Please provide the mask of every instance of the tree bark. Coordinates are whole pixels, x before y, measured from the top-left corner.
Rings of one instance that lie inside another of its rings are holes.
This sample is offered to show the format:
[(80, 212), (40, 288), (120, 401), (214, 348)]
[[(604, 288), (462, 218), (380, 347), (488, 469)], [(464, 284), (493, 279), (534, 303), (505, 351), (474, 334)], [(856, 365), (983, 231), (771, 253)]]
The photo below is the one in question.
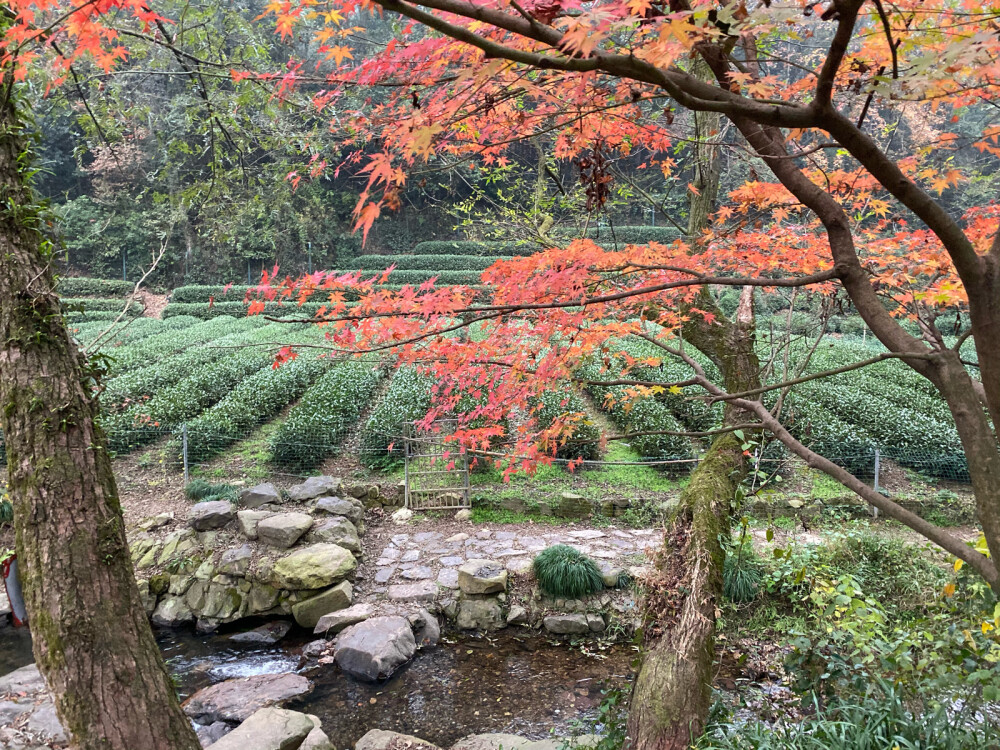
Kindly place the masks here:
[[(663, 548), (654, 561), (655, 572), (648, 584), (644, 629), (647, 648), (632, 691), (628, 727), (628, 750), (686, 750), (703, 733), (710, 706), (714, 666), (715, 612), (722, 594), (725, 551), (722, 541), (730, 536), (730, 521), (738, 487), (749, 472), (741, 441), (730, 433), (716, 438), (681, 495), (677, 509), (666, 530)], [(699, 314), (692, 314), (682, 330), (682, 337), (717, 364), (730, 393), (760, 387), (760, 364), (754, 348), (753, 288), (744, 288), (734, 319), (729, 321), (716, 305), (707, 287), (700, 290), (695, 306), (714, 315), (712, 323)], [(709, 222), (719, 182), (718, 149), (714, 144), (696, 144), (696, 188), (690, 199), (689, 237), (695, 242)], [(695, 113), (695, 129), (703, 141), (717, 138), (721, 118), (713, 113)], [(724, 424), (733, 425), (746, 421), (744, 410), (727, 403)], [(706, 64), (696, 62), (697, 74), (706, 78), (710, 73)]]
[(0, 92), (0, 419), (8, 457), (8, 486), (15, 513), (16, 548), (33, 639), (34, 658), (54, 694), (58, 716), (79, 750), (195, 750), (201, 747), (189, 722), (180, 709), (176, 694), (149, 625), (133, 575), (119, 499), (104, 435), (96, 424), (97, 406), (93, 393), (95, 374), (68, 334), (53, 283), (52, 249), (41, 236), (39, 210), (26, 183), (30, 154), (24, 121), (16, 108), (22, 105), (10, 70), (4, 70)]

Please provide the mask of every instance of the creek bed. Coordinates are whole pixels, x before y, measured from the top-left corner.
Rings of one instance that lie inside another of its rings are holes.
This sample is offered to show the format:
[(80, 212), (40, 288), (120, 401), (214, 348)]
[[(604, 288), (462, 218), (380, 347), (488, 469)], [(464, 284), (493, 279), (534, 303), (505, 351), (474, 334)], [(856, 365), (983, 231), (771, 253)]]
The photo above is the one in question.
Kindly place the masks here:
[(503, 632), (490, 637), (446, 636), (437, 647), (425, 649), (388, 680), (371, 684), (346, 675), (333, 663), (301, 669), (298, 651), (303, 642), (293, 635), (273, 647), (234, 643), (224, 635), (201, 636), (187, 631), (160, 632), (159, 642), (183, 696), (226, 678), (299, 670), (315, 683), (311, 694), (287, 704), (289, 708), (317, 715), (335, 747), (351, 747), (366, 732), (375, 728), (411, 734), (445, 747), (468, 734), (505, 731), (534, 739), (571, 734), (575, 723), (595, 718), (604, 687), (623, 687), (629, 679), (634, 651), (624, 646), (600, 648), (591, 643), (582, 649), (525, 632)]

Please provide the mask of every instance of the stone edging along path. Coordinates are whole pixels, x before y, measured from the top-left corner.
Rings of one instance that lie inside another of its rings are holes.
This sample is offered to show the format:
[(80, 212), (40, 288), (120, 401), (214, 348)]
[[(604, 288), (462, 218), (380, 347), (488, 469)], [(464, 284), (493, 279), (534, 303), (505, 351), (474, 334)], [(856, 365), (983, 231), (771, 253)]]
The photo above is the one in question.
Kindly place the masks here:
[[(604, 632), (613, 621), (615, 632), (627, 633), (635, 616), (635, 592), (617, 588), (625, 570), (637, 577), (661, 536), (652, 529), (591, 528), (581, 521), (560, 525), (474, 525), (461, 510), (454, 521), (417, 517), (407, 510), (398, 510), (387, 517), (386, 498), (372, 485), (349, 486), (336, 477), (314, 477), (281, 491), (269, 482), (243, 491), (238, 511), (226, 500), (193, 504), (185, 520), (166, 514), (148, 519), (130, 534), (131, 550), (148, 613), (157, 626), (172, 627), (193, 623), (204, 632), (249, 617), (291, 617), (302, 627), (328, 632), (317, 627), (324, 616), (345, 610), (346, 619), (357, 621), (376, 615), (409, 615), (422, 608), (441, 616), (460, 629), (489, 631), (512, 625), (543, 627), (552, 633), (580, 635)], [(567, 544), (592, 557), (603, 571), (607, 589), (584, 600), (550, 599), (536, 589), (531, 568), (534, 555), (554, 544)], [(496, 578), (487, 591), (471, 583), (476, 574), (462, 571), (471, 566)], [(374, 531), (366, 535), (366, 516)], [(332, 617), (342, 627), (345, 617)]]

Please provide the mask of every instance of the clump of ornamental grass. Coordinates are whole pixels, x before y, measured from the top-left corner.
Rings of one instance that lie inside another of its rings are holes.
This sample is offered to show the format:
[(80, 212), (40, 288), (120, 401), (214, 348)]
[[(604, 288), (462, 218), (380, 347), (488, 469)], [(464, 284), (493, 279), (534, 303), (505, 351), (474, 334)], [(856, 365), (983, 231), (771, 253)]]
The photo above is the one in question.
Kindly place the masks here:
[(534, 573), (542, 591), (552, 597), (573, 599), (601, 591), (604, 587), (603, 576), (596, 562), (572, 547), (565, 545), (555, 545), (544, 550), (535, 557), (533, 564)]
[(729, 600), (735, 603), (746, 603), (754, 600), (759, 596), (762, 579), (762, 575), (758, 559), (750, 547), (744, 543), (736, 550), (731, 550), (727, 553), (724, 564), (723, 577), (723, 595)]
[(202, 479), (194, 479), (185, 486), (185, 494), (187, 498), (196, 502), (218, 501), (220, 500), (235, 501), (237, 498), (237, 491), (234, 486), (227, 484), (215, 484)]

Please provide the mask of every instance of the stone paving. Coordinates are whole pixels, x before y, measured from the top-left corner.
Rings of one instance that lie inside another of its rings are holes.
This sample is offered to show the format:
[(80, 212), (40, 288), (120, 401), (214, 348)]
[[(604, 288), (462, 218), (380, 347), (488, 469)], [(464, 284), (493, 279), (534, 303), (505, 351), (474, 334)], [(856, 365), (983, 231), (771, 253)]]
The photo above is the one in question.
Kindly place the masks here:
[(471, 527), (469, 531), (448, 536), (438, 531), (399, 532), (393, 535), (374, 562), (375, 570), (373, 593), (393, 599), (416, 598), (432, 598), (438, 587), (447, 590), (458, 589), (458, 568), (468, 559), (490, 559), (502, 562), (513, 576), (530, 572), (534, 555), (555, 544), (566, 544), (593, 558), (604, 568), (628, 569), (651, 554), (660, 544), (662, 536), (653, 530), (579, 529), (515, 531)]

